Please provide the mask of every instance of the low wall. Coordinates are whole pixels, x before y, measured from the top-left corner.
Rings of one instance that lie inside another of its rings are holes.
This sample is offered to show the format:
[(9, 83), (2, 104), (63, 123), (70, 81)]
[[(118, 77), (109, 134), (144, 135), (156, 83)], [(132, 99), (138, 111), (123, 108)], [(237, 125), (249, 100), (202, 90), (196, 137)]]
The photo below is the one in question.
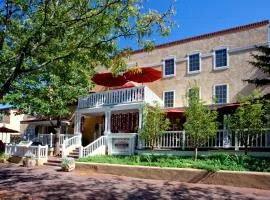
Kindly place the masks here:
[(136, 166), (122, 165), (110, 164), (90, 163), (76, 162), (76, 170), (93, 172), (96, 173), (112, 174), (115, 175), (133, 177), (137, 178), (150, 179), (163, 180), (184, 182), (193, 183), (211, 184), (218, 185), (225, 185), (239, 187), (246, 187), (262, 189), (270, 190), (270, 173), (254, 172), (239, 172), (227, 171), (209, 172), (205, 170), (194, 169), (184, 168), (164, 168), (156, 167)]
[[(11, 156), (8, 160), (9, 162), (18, 164), (22, 164), (23, 162), (23, 157), (15, 156)], [(36, 165), (38, 166), (40, 166), (45, 165), (43, 164), (47, 162), (47, 158), (39, 158), (41, 159), (36, 159)]]

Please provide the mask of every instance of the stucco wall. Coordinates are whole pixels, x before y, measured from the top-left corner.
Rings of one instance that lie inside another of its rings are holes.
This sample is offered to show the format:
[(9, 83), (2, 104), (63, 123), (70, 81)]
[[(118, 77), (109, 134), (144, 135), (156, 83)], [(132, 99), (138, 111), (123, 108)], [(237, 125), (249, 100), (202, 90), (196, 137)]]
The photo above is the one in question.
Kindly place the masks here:
[(0, 122), (0, 126), (4, 126), (11, 129), (16, 130), (20, 132), (20, 121), (24, 120), (26, 116), (27, 115), (22, 114), (16, 115), (17, 110), (13, 109), (12, 109), (8, 112), (10, 112), (10, 115), (5, 116), (9, 118), (10, 119), (6, 121), (8, 122)]
[[(133, 63), (137, 62), (139, 66), (155, 66), (157, 69), (162, 70), (162, 62), (165, 57), (173, 55), (179, 62), (176, 63), (176, 76), (169, 78), (165, 78), (149, 84), (145, 83), (148, 86), (163, 100), (163, 91), (175, 90), (175, 107), (183, 107), (185, 104), (185, 95), (189, 87), (196, 82), (201, 87), (201, 98), (208, 104), (213, 103), (213, 88), (215, 84), (228, 84), (229, 88), (229, 103), (236, 102), (238, 94), (249, 94), (255, 87), (243, 81), (245, 79), (264, 76), (258, 69), (250, 65), (248, 61), (252, 60), (251, 54), (254, 49), (237, 51), (237, 49), (249, 47), (253, 45), (264, 44), (268, 42), (268, 29), (267, 24), (263, 26), (233, 33), (226, 34), (210, 38), (192, 41), (155, 50), (149, 53), (144, 52), (132, 54), (127, 61), (129, 63)], [(229, 68), (225, 70), (213, 71), (213, 49), (221, 46), (229, 48)], [(199, 51), (202, 55), (201, 66), (201, 73), (189, 75), (187, 72), (187, 55), (195, 51)], [(270, 88), (265, 87), (261, 89), (263, 93), (270, 93)]]
[(102, 122), (102, 116), (85, 116), (84, 119), (83, 125), (83, 129), (82, 136), (84, 140), (86, 140), (87, 143), (89, 143), (93, 141), (94, 141), (95, 137), (95, 125), (97, 124), (101, 124)]

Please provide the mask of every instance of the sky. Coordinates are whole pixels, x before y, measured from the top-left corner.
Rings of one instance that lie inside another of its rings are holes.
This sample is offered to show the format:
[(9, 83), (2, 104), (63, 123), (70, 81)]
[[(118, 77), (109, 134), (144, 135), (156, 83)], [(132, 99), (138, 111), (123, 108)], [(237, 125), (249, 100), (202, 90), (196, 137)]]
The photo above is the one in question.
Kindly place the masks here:
[[(185, 38), (221, 30), (264, 20), (270, 20), (270, 0), (177, 0), (174, 4), (176, 14), (173, 18), (177, 25), (172, 30), (171, 34), (166, 38), (159, 37), (158, 35), (153, 35), (153, 38), (156, 44), (160, 44)], [(161, 11), (168, 8), (169, 5), (175, 1), (171, 0), (146, 0), (145, 9), (152, 8)], [(134, 41), (122, 41), (119, 43), (123, 47), (130, 45), (135, 49), (139, 49), (138, 48)]]

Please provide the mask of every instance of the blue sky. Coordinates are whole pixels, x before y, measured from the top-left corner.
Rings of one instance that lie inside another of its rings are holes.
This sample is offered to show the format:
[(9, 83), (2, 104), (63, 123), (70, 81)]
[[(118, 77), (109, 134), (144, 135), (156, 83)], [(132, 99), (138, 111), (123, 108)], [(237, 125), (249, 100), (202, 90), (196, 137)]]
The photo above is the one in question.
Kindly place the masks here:
[[(237, 26), (270, 19), (270, 0), (177, 0), (175, 3), (176, 14), (173, 19), (178, 24), (173, 29), (171, 33), (167, 38), (163, 38), (153, 34), (153, 38), (157, 44), (173, 41), (206, 33), (212, 32)], [(152, 8), (161, 11), (168, 7), (169, 4), (173, 2), (173, 0), (147, 0), (144, 8)], [(136, 49), (138, 48), (133, 41), (121, 41), (121, 46), (126, 46), (129, 44)]]

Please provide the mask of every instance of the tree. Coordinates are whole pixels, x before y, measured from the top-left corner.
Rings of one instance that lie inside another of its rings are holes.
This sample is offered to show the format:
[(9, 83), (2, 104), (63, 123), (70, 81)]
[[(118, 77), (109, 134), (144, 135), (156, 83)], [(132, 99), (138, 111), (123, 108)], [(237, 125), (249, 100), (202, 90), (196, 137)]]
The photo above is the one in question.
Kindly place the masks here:
[(240, 105), (236, 110), (234, 114), (228, 119), (228, 124), (230, 129), (234, 131), (240, 141), (244, 145), (245, 149), (245, 154), (247, 154), (248, 148), (250, 144), (251, 140), (248, 139), (251, 138), (257, 134), (261, 129), (265, 127), (264, 122), (265, 109), (261, 101), (261, 99), (262, 95), (256, 90), (254, 90), (250, 95), (246, 96), (240, 96), (239, 99)]
[[(79, 96), (87, 95), (88, 91), (92, 87), (91, 78), (98, 69), (98, 66), (103, 66), (108, 68), (116, 74), (127, 66), (124, 60), (131, 53), (131, 48), (121, 48), (119, 44), (120, 39), (133, 39), (137, 41), (139, 46), (148, 50), (153, 49), (153, 41), (147, 39), (153, 33), (158, 33), (163, 36), (167, 36), (173, 23), (170, 18), (173, 13), (172, 6), (164, 13), (160, 13), (154, 10), (144, 12), (141, 6), (144, 1), (138, 0), (47, 0), (42, 1), (32, 0), (21, 0), (15, 1), (5, 0), (0, 3), (0, 96), (5, 96), (3, 100), (21, 109), (21, 112), (34, 114), (51, 119), (57, 119), (57, 132), (56, 141), (59, 148), (60, 126), (61, 119), (65, 118), (71, 111), (70, 106), (76, 103)], [(56, 155), (60, 150), (56, 148)]]
[(112, 71), (116, 73), (126, 67), (124, 59), (130, 52), (131, 48), (120, 48), (118, 44), (120, 39), (135, 39), (141, 47), (148, 49), (153, 48), (153, 42), (148, 37), (153, 33), (159, 33), (163, 36), (168, 35), (172, 22), (169, 17), (173, 14), (173, 9), (169, 8), (165, 13), (160, 13), (154, 10), (144, 12), (142, 8), (143, 1), (139, 0), (47, 0), (40, 1), (36, 0), (20, 0), (16, 1), (4, 0), (0, 4), (0, 96), (3, 96), (11, 90), (14, 90), (14, 84), (22, 79), (31, 77), (31, 74), (42, 73), (57, 64), (60, 69), (66, 65), (75, 65), (82, 71), (91, 76), (97, 66), (101, 66), (110, 67)]
[(270, 47), (261, 46), (257, 47), (257, 49), (259, 52), (259, 54), (252, 54), (252, 56), (254, 60), (249, 63), (258, 68), (268, 76), (266, 77), (261, 79), (257, 78), (253, 79), (249, 79), (245, 80), (248, 81), (250, 83), (255, 84), (258, 86), (269, 85), (270, 83)]
[(145, 142), (150, 143), (152, 150), (154, 146), (155, 141), (163, 135), (165, 131), (167, 131), (169, 128), (170, 123), (168, 117), (167, 119), (166, 115), (157, 102), (156, 101), (154, 107), (152, 107), (148, 105), (145, 106), (143, 112), (143, 126), (141, 130), (139, 130), (140, 136), (141, 138), (145, 140)]
[(189, 91), (187, 95), (188, 101), (188, 106), (186, 109), (186, 121), (184, 125), (184, 127), (187, 133), (190, 137), (195, 151), (195, 154), (194, 159), (197, 160), (197, 156), (198, 148), (203, 144), (207, 141), (206, 140), (216, 135), (217, 125), (216, 118), (217, 120), (217, 112), (215, 111), (211, 111), (208, 107), (204, 105), (202, 101), (199, 97), (199, 89), (196, 85), (189, 90)]

